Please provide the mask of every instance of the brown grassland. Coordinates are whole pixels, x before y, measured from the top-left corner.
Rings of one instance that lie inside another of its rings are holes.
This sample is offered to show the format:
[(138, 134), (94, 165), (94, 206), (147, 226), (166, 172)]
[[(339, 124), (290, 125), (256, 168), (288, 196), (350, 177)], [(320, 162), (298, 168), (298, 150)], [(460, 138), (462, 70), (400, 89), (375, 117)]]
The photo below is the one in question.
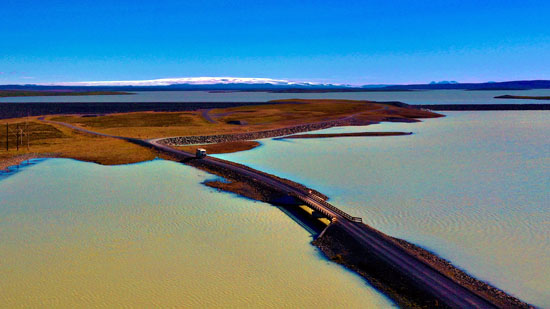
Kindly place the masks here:
[[(269, 105), (233, 107), (206, 111), (210, 119), (205, 119), (204, 112), (198, 111), (172, 112), (142, 112), (106, 115), (94, 117), (82, 117), (82, 115), (58, 115), (46, 116), (47, 120), (63, 122), (94, 131), (112, 135), (146, 139), (164, 137), (221, 134), (251, 132), (281, 128), (296, 125), (348, 118), (352, 117), (365, 122), (375, 122), (390, 119), (416, 120), (416, 118), (429, 118), (441, 116), (434, 113), (417, 109), (400, 107), (381, 103), (343, 100), (281, 100)], [(122, 140), (83, 133), (59, 125), (41, 122), (37, 117), (30, 117), (29, 122), (30, 142), (27, 150), (25, 135), (19, 151), (15, 150), (16, 140), (15, 129), (17, 123), (22, 127), (26, 127), (26, 119), (10, 119), (0, 120), (0, 162), (31, 152), (37, 156), (48, 153), (63, 157), (106, 164), (121, 164), (138, 162), (152, 159), (156, 156), (155, 152)], [(209, 153), (222, 153), (246, 150), (257, 146), (256, 142), (241, 141), (204, 146)], [(9, 142), (11, 150), (5, 151), (6, 130), (5, 126), (6, 122), (10, 124)], [(194, 152), (197, 146), (188, 146), (180, 148), (186, 151)]]
[[(353, 116), (357, 119), (369, 121), (381, 121), (389, 117), (410, 119), (436, 117), (436, 114), (421, 110), (397, 107), (385, 104), (343, 100), (282, 100), (274, 101), (274, 105), (248, 106), (209, 110), (209, 116), (216, 121), (211, 123), (203, 117), (200, 112), (145, 112), (117, 114), (95, 117), (82, 117), (78, 115), (56, 116), (46, 117), (51, 120), (65, 122), (88, 129), (99, 132), (113, 135), (140, 138), (154, 138), (176, 136), (222, 134), (258, 131), (280, 128), (300, 124), (334, 120)], [(231, 124), (238, 122), (242, 124)]]
[[(153, 151), (118, 139), (96, 136), (79, 132), (63, 126), (43, 123), (32, 117), (28, 122), (29, 140), (27, 149), (27, 136), (23, 135), (22, 142), (17, 151), (16, 144), (17, 138), (15, 133), (17, 123), (22, 128), (26, 128), (26, 121), (22, 119), (0, 120), (0, 170), (10, 165), (20, 163), (9, 159), (18, 158), (23, 160), (34, 157), (54, 157), (72, 158), (107, 165), (113, 165), (139, 162), (153, 159), (156, 155)], [(6, 151), (6, 123), (9, 123), (9, 133), (8, 137), (9, 151)]]

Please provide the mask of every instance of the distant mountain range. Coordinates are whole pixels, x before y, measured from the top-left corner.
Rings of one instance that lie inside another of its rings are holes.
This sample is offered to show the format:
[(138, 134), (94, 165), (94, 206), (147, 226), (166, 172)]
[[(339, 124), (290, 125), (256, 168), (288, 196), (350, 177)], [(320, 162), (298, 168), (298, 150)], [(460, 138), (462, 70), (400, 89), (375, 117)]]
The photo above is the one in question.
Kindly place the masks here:
[(388, 85), (383, 87), (383, 89), (390, 90), (404, 90), (402, 89), (412, 90), (447, 89), (477, 90), (517, 90), (540, 89), (550, 89), (550, 80), (525, 80), (523, 81), (490, 82), (480, 83), (468, 83), (448, 82), (444, 82), (425, 84), (395, 85)]
[(533, 80), (479, 83), (461, 83), (453, 81), (432, 82), (428, 84), (384, 85), (374, 85), (354, 86), (338, 84), (324, 84), (262, 78), (207, 77), (200, 77), (196, 78), (179, 78), (131, 81), (72, 82), (67, 83), (47, 84), (7, 85), (0, 85), (0, 90), (82, 91), (177, 91), (189, 91), (193, 90), (214, 91), (260, 91), (283, 92), (342, 92), (383, 91), (401, 91), (447, 89), (470, 90), (516, 90), (539, 89), (550, 89), (550, 80)]

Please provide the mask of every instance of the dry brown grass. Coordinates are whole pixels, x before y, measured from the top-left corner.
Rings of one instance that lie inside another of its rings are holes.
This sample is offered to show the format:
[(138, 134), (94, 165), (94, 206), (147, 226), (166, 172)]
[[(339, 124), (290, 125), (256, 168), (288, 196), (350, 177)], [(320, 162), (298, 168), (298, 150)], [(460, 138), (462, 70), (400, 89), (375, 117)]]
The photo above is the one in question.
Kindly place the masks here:
[[(144, 138), (239, 133), (274, 129), (297, 125), (351, 117), (365, 121), (380, 121), (389, 117), (408, 120), (419, 118), (428, 118), (441, 116), (430, 112), (365, 101), (335, 100), (281, 100), (269, 105), (245, 106), (211, 110), (209, 115), (217, 121), (212, 123), (203, 118), (201, 112), (144, 112), (116, 114), (94, 117), (82, 117), (78, 115), (48, 116), (46, 119), (70, 123), (93, 131), (120, 136)], [(25, 127), (25, 119), (0, 120), (0, 161), (27, 153), (55, 153), (59, 156), (106, 164), (121, 164), (138, 162), (152, 159), (157, 155), (154, 151), (117, 139), (96, 136), (75, 131), (64, 126), (40, 122), (36, 117), (31, 117), (29, 125), (31, 135), (29, 151), (24, 144), (19, 151), (15, 150), (15, 135), (9, 136), (10, 150), (5, 152), (5, 129), (2, 125), (9, 122), (14, 130), (16, 122)], [(246, 150), (258, 146), (253, 142), (236, 142), (202, 146), (210, 153), (220, 153)], [(194, 152), (197, 146), (190, 146), (183, 150)]]
[[(41, 153), (50, 154), (54, 153), (59, 157), (71, 158), (108, 165), (134, 163), (153, 159), (157, 155), (154, 151), (118, 139), (96, 136), (79, 132), (62, 126), (43, 123), (32, 118), (29, 123), (30, 140), (28, 150), (26, 143), (26, 137), (23, 138), (24, 144), (19, 146), (19, 151), (16, 150), (16, 139), (15, 135), (9, 136), (10, 148), (7, 152), (5, 148), (5, 124), (8, 120), (0, 121), (0, 160), (4, 160), (28, 153), (35, 153), (39, 155)], [(26, 125), (24, 119), (9, 119), (10, 126), (14, 129), (17, 122), (22, 126)]]
[[(82, 117), (78, 115), (66, 116), (49, 116), (50, 120), (66, 122), (103, 133), (121, 136), (143, 138), (238, 133), (273, 129), (300, 124), (339, 119), (352, 116), (365, 120), (380, 121), (388, 117), (403, 118), (407, 119), (436, 117), (438, 114), (423, 111), (364, 101), (336, 100), (285, 100), (276, 101), (269, 105), (253, 106), (244, 106), (211, 110), (209, 114), (217, 123), (212, 123), (203, 118), (200, 112), (145, 112), (118, 114), (94, 117)], [(230, 123), (240, 122), (241, 126)]]
[(141, 138), (145, 138), (163, 137), (185, 135), (197, 135), (206, 132), (212, 133), (220, 131), (225, 131), (219, 125), (210, 123), (203, 118), (200, 113), (194, 112), (139, 112), (135, 113), (114, 114), (96, 117), (82, 117), (78, 115), (64, 116), (51, 116), (46, 119), (69, 123), (95, 131), (118, 136), (123, 136)]

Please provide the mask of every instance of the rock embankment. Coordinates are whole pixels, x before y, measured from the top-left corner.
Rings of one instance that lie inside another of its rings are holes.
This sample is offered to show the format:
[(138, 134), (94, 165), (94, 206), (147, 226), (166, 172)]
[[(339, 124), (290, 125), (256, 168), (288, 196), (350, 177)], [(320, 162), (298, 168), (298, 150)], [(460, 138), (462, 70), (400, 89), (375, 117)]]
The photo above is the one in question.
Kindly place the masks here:
[(353, 125), (367, 125), (373, 122), (359, 121), (352, 118), (349, 118), (299, 125), (276, 129), (261, 131), (241, 133), (198, 136), (187, 136), (173, 137), (162, 139), (159, 143), (171, 146), (178, 146), (196, 144), (205, 144), (229, 142), (243, 140), (254, 140), (273, 137), (289, 135), (310, 131), (325, 129), (338, 126)]
[[(346, 267), (358, 273), (378, 289), (394, 300), (399, 306), (407, 308), (423, 308), (442, 307), (442, 301), (434, 297), (429, 291), (425, 290), (413, 280), (401, 272), (395, 269), (370, 251), (361, 245), (347, 233), (336, 223), (329, 226), (322, 236), (313, 241), (313, 245), (319, 248), (329, 259)], [(469, 275), (442, 258), (430, 252), (404, 240), (390, 237), (384, 234), (379, 234), (403, 249), (411, 255), (422, 261), (467, 289), (488, 300), (499, 308), (534, 308), (534, 307), (496, 288)]]
[(425, 249), (401, 239), (397, 238), (392, 238), (396, 243), (418, 259), (423, 261), (463, 286), (490, 300), (503, 308), (536, 308), (507, 293), (495, 287), (472, 276), (453, 265), (448, 261)]

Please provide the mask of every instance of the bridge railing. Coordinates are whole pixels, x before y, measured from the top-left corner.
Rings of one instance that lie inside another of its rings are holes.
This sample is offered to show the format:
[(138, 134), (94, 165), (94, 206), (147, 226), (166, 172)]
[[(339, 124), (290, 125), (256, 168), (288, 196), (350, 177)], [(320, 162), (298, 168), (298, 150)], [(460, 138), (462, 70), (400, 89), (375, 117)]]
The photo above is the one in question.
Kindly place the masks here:
[[(338, 208), (327, 202), (315, 196), (312, 198), (314, 199), (320, 204), (327, 209), (341, 216), (350, 221), (355, 222), (362, 222), (362, 218), (352, 216)], [(318, 207), (310, 202), (299, 195), (295, 194), (293, 194), (295, 197), (301, 200), (310, 206), (315, 208), (320, 211), (324, 213), (323, 209), (317, 209)]]

